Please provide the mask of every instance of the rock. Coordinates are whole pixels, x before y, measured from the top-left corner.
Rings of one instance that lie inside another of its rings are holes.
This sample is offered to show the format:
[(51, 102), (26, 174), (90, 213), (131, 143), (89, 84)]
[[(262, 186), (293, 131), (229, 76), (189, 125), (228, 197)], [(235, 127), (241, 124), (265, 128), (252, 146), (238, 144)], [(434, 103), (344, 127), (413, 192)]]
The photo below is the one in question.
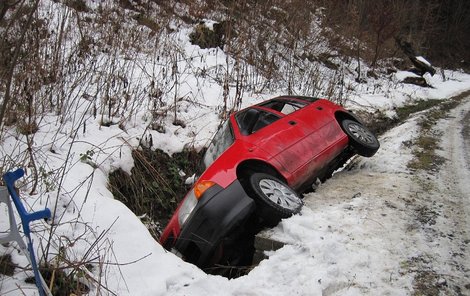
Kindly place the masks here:
[(426, 59), (421, 56), (417, 55), (411, 43), (407, 41), (402, 40), (400, 37), (396, 37), (395, 40), (397, 45), (402, 51), (410, 60), (415, 68), (410, 69), (409, 71), (414, 73), (422, 77), (425, 73), (430, 73), (432, 77), (436, 72), (436, 71), (432, 66)]
[(417, 85), (423, 87), (431, 87), (423, 77), (406, 77), (401, 81), (404, 83), (408, 84), (412, 84)]

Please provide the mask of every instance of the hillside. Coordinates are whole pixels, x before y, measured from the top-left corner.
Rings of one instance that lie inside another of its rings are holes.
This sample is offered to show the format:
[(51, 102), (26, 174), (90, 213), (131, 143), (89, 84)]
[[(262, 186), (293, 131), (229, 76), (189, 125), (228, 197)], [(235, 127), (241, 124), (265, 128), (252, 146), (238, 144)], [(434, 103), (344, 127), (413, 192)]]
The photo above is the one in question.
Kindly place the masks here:
[[(400, 20), (384, 24), (384, 32), (378, 35), (379, 25), (365, 7), (358, 5), (347, 9), (338, 1), (285, 2), (281, 1), (86, 1), (82, 0), (4, 1), (0, 4), (0, 111), (1, 174), (22, 166), (27, 174), (17, 185), (28, 209), (35, 210), (50, 208), (54, 218), (47, 223), (41, 221), (32, 225), (34, 244), (41, 263), (57, 273), (56, 279), (64, 276), (66, 284), (55, 288), (67, 294), (91, 290), (91, 294), (108, 295), (156, 295), (174, 291), (178, 294), (184, 285), (197, 279), (206, 278), (208, 292), (228, 280), (206, 275), (195, 267), (164, 251), (155, 239), (161, 226), (156, 222), (165, 220), (169, 214), (161, 210), (164, 206), (175, 207), (185, 189), (180, 182), (192, 175), (189, 163), (210, 139), (213, 133), (230, 112), (280, 94), (293, 94), (324, 97), (362, 114), (374, 129), (382, 131), (401, 120), (397, 110), (417, 102), (443, 100), (470, 88), (470, 76), (462, 70), (465, 50), (458, 50), (463, 44), (454, 42), (455, 57), (445, 59), (429, 45), (432, 38), (414, 23), (424, 16), (402, 21), (408, 17), (400, 14)], [(16, 242), (0, 246), (1, 264), (15, 267), (10, 273), (1, 274), (0, 289), (2, 295), (35, 295), (34, 285), (24, 282), (32, 274), (25, 257), (19, 252)], [(147, 182), (140, 187), (151, 187), (161, 209), (133, 213), (126, 204), (133, 196), (112, 196), (113, 187), (125, 180), (120, 174), (110, 185), (109, 176), (118, 171), (128, 176), (136, 175), (140, 163), (146, 170)], [(406, 29), (416, 51), (434, 63), (436, 75), (424, 74), (428, 88), (402, 82), (406, 77), (417, 76), (404, 70), (413, 65), (397, 48), (393, 37)], [(439, 16), (431, 26), (435, 35), (442, 27), (444, 14), (461, 16), (469, 7), (454, 0), (446, 13), (439, 1), (432, 1), (426, 17)], [(448, 24), (447, 29), (469, 23), (465, 17)], [(233, 295), (241, 291), (243, 277), (233, 282)], [(6, 213), (0, 220), (2, 232), (8, 231), (9, 226)], [(397, 19), (401, 8), (397, 6), (384, 9)], [(206, 294), (204, 280), (191, 294)], [(255, 275), (251, 285), (263, 282), (263, 275)], [(151, 159), (164, 160), (168, 166), (158, 167)], [(344, 18), (352, 22), (340, 21), (341, 12), (357, 16)], [(254, 293), (270, 294), (269, 283), (264, 281), (267, 288)], [(172, 179), (181, 192), (167, 184)], [(141, 152), (149, 152), (145, 158), (135, 157)], [(423, 11), (415, 6), (409, 13)], [(408, 157), (396, 156), (408, 163)], [(7, 213), (3, 203), (0, 211)], [(461, 36), (459, 32), (448, 38)], [(255, 268), (254, 274), (263, 273)]]

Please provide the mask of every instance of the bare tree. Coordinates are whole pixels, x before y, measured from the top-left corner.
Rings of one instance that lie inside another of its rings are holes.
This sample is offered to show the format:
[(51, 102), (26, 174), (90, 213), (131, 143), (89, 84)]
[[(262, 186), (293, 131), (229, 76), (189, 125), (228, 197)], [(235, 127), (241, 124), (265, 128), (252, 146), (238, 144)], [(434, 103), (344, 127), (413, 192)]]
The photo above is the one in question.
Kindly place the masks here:
[(6, 14), (8, 10), (21, 2), (23, 0), (4, 0), (0, 2), (0, 23), (1, 23)]
[(36, 0), (33, 5), (28, 15), (27, 21), (26, 25), (22, 29), (20, 36), (21, 36), (16, 45), (14, 50), (12, 59), (7, 67), (7, 71), (5, 73), (6, 86), (5, 91), (3, 102), (0, 111), (0, 129), (2, 128), (4, 120), (5, 113), (8, 107), (8, 105), (11, 99), (11, 88), (13, 80), (13, 76), (15, 68), (17, 64), (21, 48), (24, 44), (26, 34), (30, 27), (33, 20), (33, 17), (37, 10), (40, 0)]
[(369, 18), (375, 35), (375, 40), (374, 55), (372, 59), (371, 66), (373, 68), (375, 68), (380, 54), (381, 47), (385, 42), (393, 37), (396, 33), (398, 31), (396, 22), (395, 21), (395, 14), (389, 1), (374, 1), (374, 5), (370, 12)]

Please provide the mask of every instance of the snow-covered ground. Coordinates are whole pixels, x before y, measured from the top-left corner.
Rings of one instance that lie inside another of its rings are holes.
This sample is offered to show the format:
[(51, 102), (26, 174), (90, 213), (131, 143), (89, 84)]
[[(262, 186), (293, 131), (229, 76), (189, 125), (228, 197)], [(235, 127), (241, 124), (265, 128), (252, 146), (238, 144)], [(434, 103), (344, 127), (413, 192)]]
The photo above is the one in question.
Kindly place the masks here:
[[(462, 161), (463, 148), (458, 133), (463, 112), (469, 109), (468, 102), (454, 113), (448, 122), (443, 121), (438, 128), (445, 130), (441, 154), (452, 161), (437, 175), (419, 175), (409, 172), (406, 165), (411, 158), (411, 147), (402, 143), (412, 143), (418, 132), (416, 116), (382, 136), (380, 150), (372, 159), (357, 159), (353, 170), (340, 172), (305, 198), (306, 204), (301, 214), (284, 221), (271, 231), (271, 236), (286, 242), (286, 246), (275, 252), (247, 275), (233, 280), (207, 274), (164, 250), (151, 236), (140, 220), (125, 205), (114, 199), (107, 186), (109, 173), (119, 167), (129, 172), (133, 166), (131, 151), (139, 145), (139, 140), (152, 135), (154, 147), (170, 152), (180, 151), (187, 144), (202, 147), (218, 125), (224, 89), (215, 79), (203, 79), (195, 70), (205, 68), (213, 77), (232, 70), (234, 62), (219, 49), (200, 49), (188, 41), (189, 28), (183, 29), (171, 36), (182, 56), (176, 69), (181, 79), (177, 94), (169, 92), (169, 106), (176, 95), (190, 98), (179, 102), (178, 117), (186, 123), (186, 128), (172, 124), (171, 116), (163, 117), (159, 123), (165, 127), (164, 132), (147, 129), (153, 120), (149, 107), (141, 100), (120, 125), (102, 126), (99, 118), (92, 114), (93, 103), (82, 95), (97, 92), (94, 76), (70, 104), (68, 111), (60, 115), (50, 114), (41, 118), (39, 131), (35, 134), (32, 146), (42, 182), (37, 192), (31, 192), (31, 169), (26, 167), (27, 179), (19, 184), (28, 209), (38, 210), (48, 206), (55, 214), (50, 254), (60, 254), (70, 262), (92, 263), (93, 269), (87, 270), (84, 264), (79, 264), (81, 278), (92, 289), (90, 295), (383, 295), (410, 294), (417, 275), (434, 275), (438, 285), (451, 288), (457, 284), (468, 285), (468, 250), (460, 251), (457, 241), (464, 237), (465, 216), (468, 230), (469, 204), (458, 198), (468, 195), (468, 165)], [(345, 102), (348, 109), (372, 111), (380, 110), (393, 117), (394, 108), (421, 99), (445, 99), (470, 88), (470, 75), (456, 71), (444, 70), (426, 78), (432, 89), (399, 83), (408, 72), (400, 72), (381, 79), (370, 79), (364, 84), (354, 83), (354, 75), (345, 78), (345, 85), (354, 86)], [(26, 258), (19, 252), (16, 244), (0, 245), (0, 254), (11, 254), (14, 263), (19, 266), (12, 277), (0, 276), (0, 295), (37, 295), (36, 287), (23, 281), (31, 275)], [(128, 67), (133, 71), (129, 84), (150, 86), (150, 79), (162, 79), (162, 69), (168, 66), (158, 61), (156, 52), (154, 56), (138, 56), (132, 63), (123, 57), (121, 71), (126, 75)], [(26, 158), (28, 138), (12, 128), (4, 132), (0, 150), (3, 167), (8, 167), (19, 158)], [(39, 255), (43, 254), (52, 227), (40, 221), (33, 225), (35, 247)], [(280, 93), (243, 93), (242, 107), (279, 94)], [(0, 210), (0, 232), (8, 229), (7, 210), (2, 203)], [(437, 184), (432, 192), (423, 191), (422, 181)], [(460, 232), (456, 231), (454, 216), (459, 218)], [(429, 217), (434, 224), (424, 223), (420, 216)], [(235, 90), (231, 85), (228, 97), (234, 98)], [(100, 60), (96, 64), (106, 64), (106, 59)], [(448, 201), (449, 194), (456, 198)], [(452, 210), (461, 212), (455, 216)]]
[[(411, 294), (413, 287), (413, 280), (424, 272), (432, 273), (437, 284), (452, 292), (456, 285), (461, 288), (468, 283), (468, 234), (469, 189), (468, 184), (468, 146), (464, 146), (461, 131), (464, 117), (470, 109), (469, 99), (450, 115), (437, 126), (444, 131), (441, 154), (449, 160), (439, 174), (411, 173), (405, 165), (412, 159), (410, 145), (418, 133), (417, 123), (419, 114), (380, 137), (381, 149), (372, 159), (355, 159), (352, 170), (339, 172), (315, 191), (305, 197), (305, 206), (301, 214), (283, 221), (267, 233), (288, 244), (271, 255), (247, 275), (233, 280), (206, 274), (194, 266), (165, 251), (153, 239), (138, 218), (119, 202), (113, 199), (106, 187), (106, 171), (95, 169), (86, 200), (67, 205), (67, 196), (62, 196), (57, 207), (69, 222), (62, 225), (63, 241), (55, 242), (66, 249), (70, 260), (79, 260), (87, 249), (93, 250), (89, 256), (105, 265), (102, 281), (110, 291), (119, 295), (391, 295)], [(35, 294), (34, 286), (22, 282), (31, 273), (18, 270), (13, 278), (3, 278), (0, 285), (2, 295)], [(93, 168), (78, 164), (70, 168), (68, 181), (70, 187), (89, 178)], [(91, 131), (85, 142), (99, 139), (110, 147), (122, 132), (111, 129)], [(26, 259), (15, 250), (15, 244), (9, 247), (0, 246), (2, 253), (11, 253), (16, 264), (27, 266)], [(35, 200), (34, 208), (50, 207), (55, 201), (52, 192), (38, 199), (31, 197), (29, 201)], [(121, 164), (111, 161), (112, 155), (97, 162), (108, 169)], [(98, 240), (101, 247), (90, 246), (103, 231), (108, 231), (104, 239)], [(122, 150), (122, 165), (129, 165), (130, 160)], [(422, 185), (423, 181), (432, 184), (434, 190), (426, 191)], [(89, 276), (99, 280), (99, 274), (90, 272)], [(73, 243), (64, 237), (78, 237)]]
[(448, 160), (439, 174), (428, 172), (411, 173), (405, 166), (411, 158), (412, 143), (419, 131), (416, 124), (417, 116), (381, 136), (381, 149), (372, 159), (356, 159), (352, 170), (339, 172), (314, 192), (305, 196), (305, 206), (300, 214), (283, 221), (275, 229), (266, 230), (264, 235), (286, 243), (284, 247), (275, 252), (247, 275), (231, 281), (218, 277), (207, 276), (175, 285), (170, 289), (171, 295), (411, 295), (417, 286), (424, 295), (437, 295), (439, 291), (446, 295), (465, 295), (469, 293), (470, 260), (468, 221), (470, 188), (468, 184), (469, 164), (469, 147), (463, 145), (462, 124), (464, 116), (470, 112), (470, 96), (449, 118), (440, 122), (438, 129), (444, 131), (441, 154)]

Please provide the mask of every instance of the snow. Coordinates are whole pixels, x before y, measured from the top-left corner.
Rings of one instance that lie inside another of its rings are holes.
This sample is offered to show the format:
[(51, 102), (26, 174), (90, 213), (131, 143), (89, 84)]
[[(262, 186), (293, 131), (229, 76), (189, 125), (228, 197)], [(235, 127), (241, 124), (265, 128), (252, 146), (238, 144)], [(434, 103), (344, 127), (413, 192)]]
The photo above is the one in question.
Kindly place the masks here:
[(421, 62), (425, 64), (430, 67), (431, 67), (431, 63), (428, 62), (430, 61), (427, 61), (424, 57), (420, 56), (417, 56), (416, 59)]
[(456, 95), (468, 89), (470, 84), (470, 76), (456, 71), (442, 70), (439, 75), (430, 76), (428, 73), (423, 76), (432, 88), (421, 88), (413, 85), (400, 83), (405, 77), (418, 77), (413, 72), (402, 71), (392, 74), (391, 80), (391, 84), (384, 81), (377, 83), (388, 87), (388, 92), (371, 93), (367, 90), (371, 86), (362, 86), (363, 90), (351, 95), (349, 100), (346, 105), (353, 110), (358, 109), (365, 109), (370, 111), (379, 110), (387, 111), (413, 102), (419, 100), (427, 100), (431, 99), (442, 100)]
[[(131, 153), (141, 139), (151, 136), (155, 146), (173, 154), (188, 145), (203, 147), (211, 137), (219, 122), (218, 112), (223, 91), (213, 80), (203, 79), (191, 70), (204, 68), (216, 76), (218, 67), (226, 63), (226, 56), (220, 49), (201, 49), (188, 43), (189, 29), (179, 28), (175, 36), (181, 50), (192, 59), (178, 63), (178, 70), (186, 75), (177, 94), (191, 94), (191, 98), (198, 98), (198, 104), (181, 100), (179, 117), (187, 123), (187, 128), (173, 125), (170, 117), (162, 119), (163, 133), (146, 129), (152, 117), (145, 103), (122, 128), (117, 124), (105, 128), (91, 113), (86, 100), (79, 100), (62, 123), (59, 116), (51, 114), (44, 117), (34, 143), (37, 160), (51, 175), (44, 175), (43, 180), (64, 178), (60, 180), (61, 188), (50, 187), (29, 194), (31, 169), (26, 167), (27, 175), (21, 193), (30, 209), (37, 210), (48, 207), (57, 214), (52, 255), (64, 250), (68, 259), (102, 264), (103, 270), (82, 271), (94, 280), (87, 279), (93, 294), (108, 294), (95, 284), (99, 282), (116, 295), (372, 295), (408, 295), (412, 289), (413, 274), (403, 270), (406, 259), (432, 252), (436, 245), (423, 240), (417, 231), (405, 236), (410, 226), (404, 201), (410, 192), (421, 193), (406, 165), (412, 158), (410, 145), (416, 136), (419, 114), (380, 137), (381, 149), (372, 159), (356, 159), (353, 170), (339, 172), (304, 199), (306, 204), (300, 214), (283, 221), (273, 229), (266, 231), (269, 235), (286, 243), (280, 250), (273, 252), (247, 275), (231, 280), (218, 276), (209, 275), (165, 250), (155, 241), (140, 220), (125, 205), (114, 199), (108, 188), (108, 174), (119, 167), (129, 173), (134, 164)], [(351, 109), (380, 110), (392, 115), (395, 108), (419, 99), (446, 99), (470, 88), (470, 75), (456, 71), (440, 70), (440, 75), (424, 77), (433, 88), (423, 88), (399, 83), (403, 78), (414, 74), (407, 72), (398, 72), (390, 78), (358, 85), (349, 95), (345, 106)], [(12, 129), (7, 131), (0, 149), (4, 167), (15, 157), (24, 155), (27, 150), (27, 138)], [(24, 283), (24, 279), (32, 274), (28, 271), (18, 271), (12, 278), (1, 278), (0, 289), (2, 295), (18, 295), (20, 285), (23, 295), (38, 295), (33, 285)], [(242, 108), (283, 92), (245, 93)], [(154, 60), (142, 60), (142, 69), (135, 69), (135, 80), (147, 82), (142, 73), (156, 73)], [(37, 244), (48, 235), (49, 226), (40, 222), (33, 226), (37, 253), (44, 252)], [(11, 254), (14, 262), (22, 266), (27, 266), (25, 257), (18, 253), (14, 243), (9, 246), (0, 246), (0, 253)], [(464, 177), (458, 181), (463, 193), (468, 191), (469, 168), (463, 165), (454, 169)], [(0, 230), (8, 229), (7, 220), (0, 218)], [(461, 145), (461, 139), (454, 139), (453, 146)], [(6, 209), (1, 206), (2, 216), (6, 217)], [(232, 86), (229, 98), (234, 98), (234, 90)]]
[[(167, 252), (155, 242), (139, 219), (121, 203), (113, 199), (107, 188), (107, 174), (112, 168), (119, 167), (130, 169), (130, 146), (122, 145), (123, 141), (132, 142), (133, 138), (115, 126), (98, 128), (91, 125), (86, 133), (77, 135), (74, 145), (70, 145), (71, 140), (69, 136), (54, 144), (57, 155), (50, 153), (44, 156), (51, 167), (59, 167), (68, 149), (76, 157), (94, 146), (109, 153), (92, 156), (92, 161), (99, 164), (99, 169), (93, 170), (88, 164), (79, 162), (67, 168), (68, 172), (60, 204), (56, 209), (61, 212), (73, 194), (73, 206), (67, 206), (63, 214), (61, 232), (71, 237), (85, 232), (85, 226), (93, 231), (82, 240), (76, 240), (73, 250), (78, 261), (81, 255), (103, 231), (107, 231), (105, 240), (110, 244), (106, 249), (96, 250), (95, 255), (105, 262), (114, 262), (122, 265), (110, 265), (106, 267), (106, 287), (120, 295), (308, 295), (387, 295), (408, 294), (411, 288), (412, 278), (410, 274), (402, 275), (402, 259), (419, 255), (416, 249), (409, 247), (416, 242), (403, 237), (406, 218), (400, 208), (396, 209), (394, 200), (404, 197), (413, 185), (405, 164), (412, 158), (410, 149), (405, 143), (412, 141), (417, 132), (417, 116), (380, 137), (381, 148), (374, 158), (358, 160), (355, 169), (338, 173), (305, 199), (306, 205), (300, 214), (280, 223), (277, 227), (269, 231), (273, 237), (287, 243), (282, 249), (271, 253), (269, 259), (263, 261), (246, 276), (231, 280), (218, 276), (207, 275), (196, 267)], [(52, 133), (46, 131), (41, 146), (50, 147)], [(3, 281), (2, 291), (14, 289), (13, 283)], [(25, 260), (13, 251), (15, 262), (25, 264)], [(51, 191), (48, 206), (52, 208), (56, 198)], [(45, 206), (43, 198), (32, 207), (38, 209)], [(418, 249), (424, 251), (433, 247), (423, 243)], [(36, 293), (30, 286), (25, 292), (29, 295)], [(69, 227), (77, 220), (84, 226)], [(76, 190), (76, 186), (81, 183), (88, 184)], [(15, 146), (7, 143), (2, 149)], [(25, 275), (19, 274), (16, 279), (21, 280)], [(37, 197), (33, 196), (27, 199), (33, 201)], [(463, 167), (459, 171), (469, 173)], [(365, 189), (362, 184), (370, 184)]]
[(394, 173), (407, 172), (407, 164), (412, 158), (411, 149), (406, 144), (407, 142), (411, 142), (417, 130), (417, 124), (418, 118), (414, 117), (399, 126), (387, 132), (380, 137), (381, 146), (374, 158), (379, 161), (373, 162), (368, 160), (366, 161), (360, 162), (359, 166), (364, 169), (367, 169), (379, 172)]

